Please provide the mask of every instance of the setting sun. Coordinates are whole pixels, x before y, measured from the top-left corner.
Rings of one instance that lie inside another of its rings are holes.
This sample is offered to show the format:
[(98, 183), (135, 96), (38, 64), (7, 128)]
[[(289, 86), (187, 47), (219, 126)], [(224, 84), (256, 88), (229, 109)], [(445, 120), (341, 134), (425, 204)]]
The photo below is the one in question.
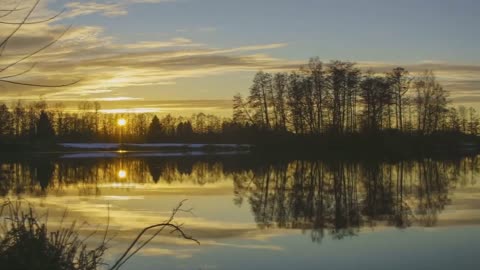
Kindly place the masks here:
[(125, 126), (127, 122), (126, 119), (122, 118), (118, 119), (117, 122), (118, 126)]

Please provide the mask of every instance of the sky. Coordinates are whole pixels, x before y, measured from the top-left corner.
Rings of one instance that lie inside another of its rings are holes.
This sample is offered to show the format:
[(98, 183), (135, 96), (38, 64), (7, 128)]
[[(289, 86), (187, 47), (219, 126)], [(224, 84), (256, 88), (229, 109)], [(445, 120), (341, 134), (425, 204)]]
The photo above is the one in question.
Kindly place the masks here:
[[(209, 0), (124, 0), (110, 1), (42, 0), (28, 20), (36, 21), (48, 18), (65, 9), (61, 15), (46, 23), (26, 25), (20, 29), (9, 43), (0, 59), (0, 65), (4, 66), (26, 53), (32, 52), (61, 36), (55, 44), (40, 53), (14, 67), (0, 73), (1, 77), (19, 73), (37, 63), (30, 72), (11, 80), (41, 84), (63, 84), (81, 80), (72, 86), (55, 88), (24, 87), (0, 82), (0, 101), (9, 102), (17, 99), (63, 101), (69, 104), (83, 100), (101, 101), (106, 111), (116, 111), (188, 113), (201, 110), (213, 113), (229, 115), (231, 111), (227, 103), (236, 92), (246, 94), (254, 73), (259, 70), (284, 71), (293, 69), (306, 62), (309, 57), (318, 56), (324, 62), (337, 59), (357, 62), (359, 67), (383, 72), (402, 65), (413, 73), (432, 68), (446, 88), (452, 92), (454, 102), (478, 106), (480, 99), (480, 0), (402, 0)], [(36, 0), (24, 0), (19, 7), (27, 8), (0, 18), (4, 22), (12, 22), (20, 20)], [(0, 24), (0, 37), (4, 37), (14, 29), (15, 25)], [(15, 7), (15, 0), (0, 0), (2, 7)], [(179, 105), (165, 108), (164, 103)], [(61, 35), (70, 24), (68, 31)]]

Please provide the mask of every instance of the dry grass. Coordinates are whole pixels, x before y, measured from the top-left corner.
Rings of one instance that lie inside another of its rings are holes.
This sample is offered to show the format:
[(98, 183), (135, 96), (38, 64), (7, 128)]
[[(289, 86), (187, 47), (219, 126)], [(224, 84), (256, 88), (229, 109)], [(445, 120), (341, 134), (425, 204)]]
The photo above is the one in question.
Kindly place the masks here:
[[(38, 216), (33, 206), (27, 203), (18, 201), (14, 202), (7, 200), (0, 207), (0, 257), (0, 269), (17, 270), (91, 270), (104, 269), (115, 270), (119, 269), (133, 256), (137, 253), (166, 228), (171, 229), (170, 233), (176, 233), (185, 239), (199, 243), (196, 239), (186, 235), (182, 229), (182, 225), (174, 224), (174, 216), (181, 211), (190, 211), (182, 209), (183, 201), (173, 210), (171, 216), (164, 222), (150, 226), (144, 228), (132, 242), (121, 256), (110, 266), (105, 263), (104, 257), (108, 247), (108, 224), (102, 235), (102, 242), (91, 247), (86, 242), (93, 234), (83, 237), (79, 233), (79, 226), (74, 222), (68, 226), (49, 231), (47, 224), (47, 218)], [(152, 232), (148, 237), (146, 232)]]

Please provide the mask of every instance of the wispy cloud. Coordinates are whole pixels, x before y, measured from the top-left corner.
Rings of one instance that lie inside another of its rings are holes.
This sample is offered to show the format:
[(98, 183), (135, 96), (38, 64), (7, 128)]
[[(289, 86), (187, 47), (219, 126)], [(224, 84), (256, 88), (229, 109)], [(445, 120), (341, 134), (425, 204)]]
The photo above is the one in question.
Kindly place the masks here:
[[(127, 101), (136, 102), (143, 98), (155, 98), (158, 91), (154, 87), (171, 88), (184, 79), (195, 78), (204, 78), (236, 72), (253, 72), (260, 69), (274, 71), (284, 71), (298, 68), (306, 60), (294, 61), (271, 56), (272, 51), (286, 47), (288, 43), (251, 44), (222, 48), (182, 36), (164, 39), (146, 39), (124, 44), (106, 33), (104, 27), (91, 25), (89, 26), (74, 26), (54, 45), (47, 50), (3, 74), (8, 76), (29, 68), (33, 63), (37, 63), (34, 69), (16, 80), (29, 83), (62, 84), (82, 79), (78, 84), (63, 88), (35, 88), (2, 84), (0, 89), (0, 100), (9, 100), (21, 98), (36, 99), (40, 96), (55, 100), (74, 100), (80, 99)], [(391, 63), (362, 61), (357, 64), (363, 69), (371, 69), (378, 72), (386, 72), (397, 66), (403, 66), (413, 73), (417, 73), (427, 69), (432, 69), (447, 89), (452, 91), (452, 98), (457, 101), (465, 101), (480, 100), (480, 65), (458, 64), (429, 60), (416, 63)], [(33, 51), (55, 39), (65, 30), (65, 26), (58, 23), (60, 19), (50, 23), (23, 27), (12, 40), (0, 60), (0, 65), (5, 65), (17, 59), (23, 54)], [(171, 2), (160, 0), (124, 0), (120, 1), (78, 1), (67, 4), (66, 18), (93, 14), (109, 16), (127, 15), (129, 5)], [(40, 7), (39, 14), (43, 16), (56, 14), (45, 5)], [(215, 27), (200, 27), (194, 31), (216, 31)], [(136, 90), (143, 88), (147, 89), (140, 95)], [(11, 26), (3, 26), (7, 33)], [(235, 88), (230, 91), (247, 90)], [(182, 31), (172, 30), (177, 35)], [(216, 97), (208, 95), (209, 100)]]
[(67, 3), (66, 6), (69, 10), (69, 11), (66, 17), (73, 18), (73, 17), (89, 15), (93, 14), (97, 14), (109, 17), (128, 15), (128, 6), (135, 4), (152, 4), (164, 2), (172, 2), (176, 0), (120, 0), (118, 1), (108, 1), (104, 2), (94, 1), (78, 1)]
[(170, 40), (164, 41), (143, 41), (136, 43), (123, 45), (119, 47), (123, 47), (131, 49), (156, 49), (160, 48), (177, 47), (195, 47), (204, 46), (204, 44), (196, 43), (195, 44), (192, 40), (185, 38), (175, 38)]
[[(69, 87), (59, 88), (35, 88), (5, 84), (1, 84), (0, 100), (24, 98), (25, 99), (34, 99), (42, 96), (47, 99), (64, 99), (71, 100), (77, 98), (99, 100), (137, 100), (142, 97), (133, 94), (119, 94), (117, 90), (132, 87), (174, 85), (179, 79), (190, 78), (197, 78), (237, 71), (250, 71), (261, 69), (283, 68), (284, 62), (260, 52), (285, 47), (286, 43), (256, 44), (226, 48), (217, 48), (211, 45), (200, 43), (185, 37), (179, 37), (162, 40), (143, 40), (133, 43), (123, 43), (106, 34), (102, 26), (74, 26), (51, 47), (41, 53), (2, 73), (2, 76), (10, 76), (20, 73), (35, 64), (35, 68), (21, 77), (15, 77), (15, 80), (27, 83), (48, 84), (63, 84), (81, 79), (79, 83)], [(53, 41), (65, 31), (65, 26), (58, 23), (63, 19), (93, 14), (109, 16), (125, 15), (129, 6), (133, 4), (150, 4), (172, 1), (164, 0), (123, 0), (119, 1), (76, 1), (67, 4), (67, 10), (61, 17), (44, 24), (27, 25), (20, 30), (11, 41), (0, 59), (0, 65), (7, 65), (44, 45)], [(55, 14), (43, 1), (37, 12), (43, 16)], [(23, 14), (17, 14), (13, 21), (20, 19)], [(7, 26), (5, 33), (15, 28)], [(210, 27), (200, 31), (215, 31)]]
[[(262, 44), (225, 48), (213, 48), (182, 37), (161, 41), (141, 41), (131, 44), (116, 43), (112, 37), (105, 35), (101, 27), (87, 26), (81, 26), (73, 28), (51, 48), (43, 53), (25, 61), (23, 69), (35, 62), (39, 64), (33, 70), (20, 79), (25, 82), (49, 83), (63, 83), (81, 78), (81, 82), (71, 87), (63, 89), (28, 89), (24, 87), (9, 87), (7, 91), (2, 91), (1, 98), (18, 98), (19, 92), (27, 97), (41, 95), (58, 98), (63, 96), (104, 94), (108, 91), (97, 91), (98, 89), (114, 91), (115, 89), (133, 86), (164, 85), (175, 84), (177, 79), (186, 78), (195, 78), (235, 71), (250, 71), (261, 69), (281, 68), (285, 62), (257, 52), (284, 47), (285, 43)], [(48, 27), (31, 29), (22, 32), (13, 40), (11, 48), (6, 56), (1, 58), (0, 64), (6, 64), (17, 59), (19, 54), (34, 50), (35, 46), (29, 41), (36, 40), (35, 44), (45, 44), (52, 41), (65, 28), (57, 25), (49, 25)], [(17, 69), (9, 71), (13, 74), (22, 70)]]

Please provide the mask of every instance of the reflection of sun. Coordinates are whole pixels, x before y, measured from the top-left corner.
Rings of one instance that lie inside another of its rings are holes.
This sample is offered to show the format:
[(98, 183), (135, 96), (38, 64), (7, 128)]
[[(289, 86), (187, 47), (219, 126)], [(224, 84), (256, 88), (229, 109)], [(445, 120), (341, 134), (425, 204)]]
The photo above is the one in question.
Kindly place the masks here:
[(119, 170), (118, 173), (118, 177), (121, 178), (126, 178), (127, 174), (128, 173), (124, 170)]

